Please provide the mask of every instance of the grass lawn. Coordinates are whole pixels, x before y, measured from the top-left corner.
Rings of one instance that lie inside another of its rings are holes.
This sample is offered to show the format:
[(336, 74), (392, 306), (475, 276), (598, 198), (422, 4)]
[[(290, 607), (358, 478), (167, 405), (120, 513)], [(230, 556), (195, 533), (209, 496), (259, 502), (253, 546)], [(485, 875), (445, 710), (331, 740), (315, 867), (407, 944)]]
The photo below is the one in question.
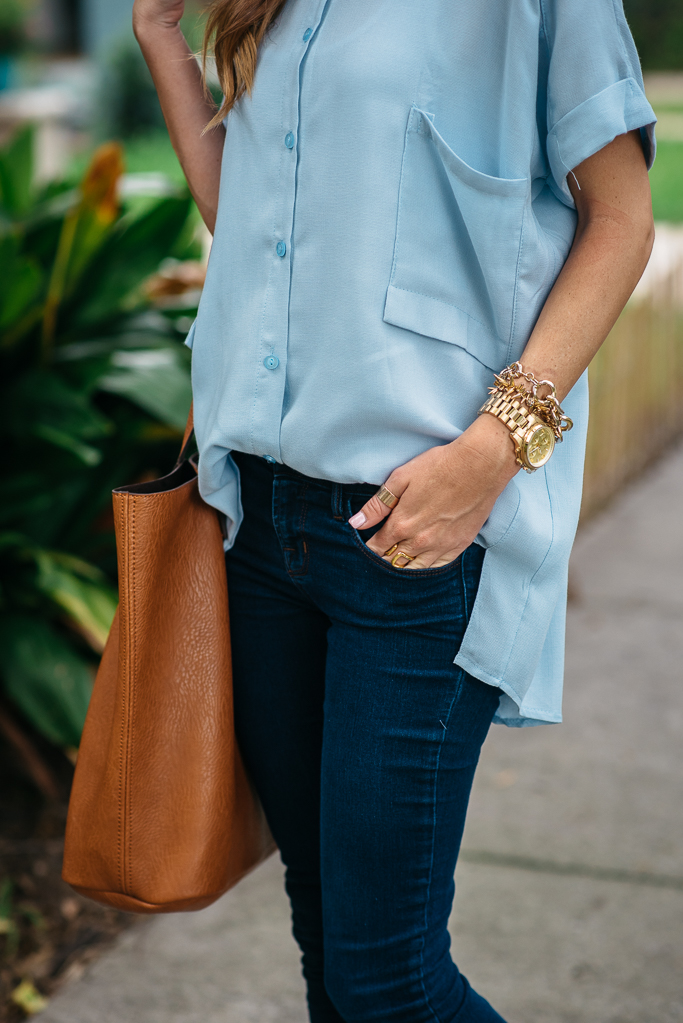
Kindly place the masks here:
[[(164, 129), (159, 129), (123, 142), (125, 170), (129, 173), (162, 173), (175, 183), (181, 185), (185, 184), (185, 179), (167, 133)], [(85, 171), (91, 159), (95, 147), (90, 147), (80, 152), (72, 159), (67, 172), (67, 178), (74, 181), (79, 179)]]
[(658, 142), (657, 156), (650, 175), (653, 200), (654, 217), (656, 221), (665, 221), (671, 223), (683, 222), (683, 141), (673, 141), (665, 140)]
[(125, 157), (126, 171), (130, 173), (161, 172), (177, 184), (184, 184), (185, 180), (183, 173), (165, 129), (128, 140), (125, 144)]

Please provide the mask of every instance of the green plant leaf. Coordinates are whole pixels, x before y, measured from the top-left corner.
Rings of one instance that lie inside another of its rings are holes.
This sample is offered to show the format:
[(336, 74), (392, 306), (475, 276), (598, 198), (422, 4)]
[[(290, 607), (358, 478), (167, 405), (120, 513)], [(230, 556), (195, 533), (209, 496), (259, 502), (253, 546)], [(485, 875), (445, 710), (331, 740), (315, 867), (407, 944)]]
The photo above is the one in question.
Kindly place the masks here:
[(33, 127), (27, 126), (17, 132), (8, 146), (0, 154), (0, 203), (6, 212), (17, 219), (29, 209), (32, 199), (34, 131)]
[(7, 550), (19, 549), (27, 547), (30, 543), (24, 535), (13, 531), (4, 531), (0, 533), (0, 554)]
[(16, 923), (13, 918), (14, 907), (13, 902), (13, 894), (14, 886), (11, 877), (5, 877), (0, 884), (0, 935), (6, 939), (4, 952), (7, 959), (15, 955), (18, 947), (20, 934)]
[(13, 615), (4, 618), (0, 623), (0, 648), (3, 652), (1, 667), (5, 691), (28, 719), (46, 738), (62, 746), (78, 746), (92, 687), (92, 672), (89, 664), (78, 655), (73, 646), (47, 622), (36, 617)]
[(64, 554), (38, 550), (34, 555), (38, 569), (36, 587), (62, 609), (95, 651), (101, 653), (106, 642), (118, 601), (116, 591), (106, 583), (103, 576), (96, 568), (81, 560)]
[[(7, 410), (9, 428), (13, 435), (23, 439), (28, 434), (32, 434), (64, 448), (74, 450), (73, 445), (100, 439), (111, 434), (112, 425), (91, 403), (88, 397), (71, 387), (55, 373), (31, 371), (16, 379), (11, 390)], [(82, 452), (78, 455), (88, 465), (97, 464), (92, 456)]]
[(190, 196), (162, 198), (144, 214), (136, 219), (122, 218), (117, 228), (104, 243), (92, 263), (83, 273), (70, 304), (70, 311), (64, 323), (78, 329), (90, 328), (145, 302), (139, 291), (142, 282), (157, 269), (162, 260), (169, 255), (187, 220), (191, 206)]
[(182, 430), (186, 423), (192, 398), (189, 369), (184, 351), (177, 345), (173, 347), (133, 351), (129, 350), (113, 352), (110, 362), (112, 370), (99, 379), (98, 384), (100, 389), (122, 395), (169, 426)]
[[(83, 182), (33, 189), (30, 170), (32, 144), (26, 132), (0, 155), (0, 404), (6, 425), (6, 464), (0, 482), (0, 524), (7, 531), (0, 539), (0, 687), (48, 739), (63, 746), (77, 746), (90, 691), (94, 659), (82, 640), (83, 636), (95, 651), (102, 649), (116, 604), (116, 557), (111, 510), (111, 488), (149, 473), (157, 476), (172, 462), (190, 402), (189, 355), (181, 346), (177, 324), (188, 312), (153, 310), (145, 282), (167, 256), (182, 256), (189, 243), (196, 212), (186, 191), (125, 200), (121, 212), (117, 194), (94, 172)], [(99, 155), (111, 172), (115, 173), (113, 149)], [(51, 319), (44, 314), (50, 281), (53, 285)], [(61, 238), (61, 261), (55, 273)]]
[(53, 506), (55, 498), (48, 490), (46, 483), (45, 463), (41, 459), (41, 465), (35, 465), (27, 471), (20, 471), (18, 467), (14, 467), (12, 473), (5, 479), (0, 479), (0, 526), (5, 527), (20, 526), (25, 529), (27, 517), (49, 511)]
[(115, 223), (103, 222), (93, 210), (82, 209), (76, 224), (72, 248), (69, 256), (65, 284), (65, 296), (71, 295), (77, 286), (82, 274), (92, 262), (95, 255), (115, 228)]
[(0, 884), (0, 920), (7, 920), (11, 917), (13, 905), (12, 901), (13, 885), (11, 878), (5, 877)]
[(13, 233), (0, 238), (0, 265), (3, 269), (0, 279), (0, 331), (5, 330), (16, 322), (28, 309), (37, 297), (43, 286), (43, 274), (39, 265), (30, 258), (19, 255), (19, 240)]
[(96, 466), (102, 461), (102, 452), (90, 445), (83, 443), (64, 431), (47, 424), (36, 424), (33, 431), (34, 435), (71, 453), (81, 460), (87, 466)]
[(37, 301), (44, 284), (44, 278), (40, 268), (35, 262), (28, 258), (22, 258), (14, 264), (5, 279), (7, 289), (2, 298), (2, 304), (0, 308), (0, 330), (4, 330), (13, 325), (23, 316), (28, 313), (33, 303)]
[(38, 930), (45, 930), (47, 926), (47, 922), (44, 916), (33, 904), (24, 902), (17, 905), (17, 912), (33, 926)]
[(81, 577), (95, 583), (103, 583), (105, 579), (103, 572), (95, 566), (79, 557), (60, 551), (41, 552), (48, 554), (52, 563), (61, 569)]
[(28, 1015), (33, 1015), (38, 1014), (44, 1011), (48, 1004), (48, 999), (43, 996), (36, 988), (34, 984), (30, 979), (26, 978), (11, 992), (11, 1001), (18, 1006)]

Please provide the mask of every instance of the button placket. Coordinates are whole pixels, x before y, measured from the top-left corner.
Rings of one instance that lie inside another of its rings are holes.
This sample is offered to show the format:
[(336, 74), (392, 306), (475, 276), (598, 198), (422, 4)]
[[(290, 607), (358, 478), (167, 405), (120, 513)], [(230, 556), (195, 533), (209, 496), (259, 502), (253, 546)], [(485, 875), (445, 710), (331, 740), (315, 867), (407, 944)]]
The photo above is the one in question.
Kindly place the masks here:
[[(272, 439), (263, 453), (280, 461), (280, 431), (285, 390), (289, 332), (289, 301), (292, 266), (292, 250), (295, 208), (297, 199), (297, 161), (299, 130), (299, 109), (302, 68), (308, 49), (307, 44), (291, 54), (289, 68), (283, 68), (283, 100), (281, 114), (281, 132), (277, 143), (289, 152), (283, 154), (280, 166), (279, 211), (276, 221), (272, 252), (275, 258), (264, 314), (261, 338), (260, 383), (257, 387), (258, 401), (253, 405), (253, 428)], [(328, 6), (329, 0), (318, 0), (315, 21), (303, 33), (303, 42), (308, 44), (321, 21)]]

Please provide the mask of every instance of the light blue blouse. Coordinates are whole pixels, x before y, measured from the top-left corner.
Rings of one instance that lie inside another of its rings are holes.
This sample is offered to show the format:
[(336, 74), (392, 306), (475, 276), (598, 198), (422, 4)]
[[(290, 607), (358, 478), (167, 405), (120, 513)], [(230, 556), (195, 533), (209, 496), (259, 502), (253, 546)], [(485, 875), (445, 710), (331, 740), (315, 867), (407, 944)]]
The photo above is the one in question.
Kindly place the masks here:
[[(253, 94), (239, 102), (227, 119), (218, 217), (204, 294), (190, 338), (201, 494), (227, 516), (229, 545), (241, 522), (239, 476), (229, 453), (233, 449), (268, 457), (312, 476), (342, 482), (382, 483), (396, 467), (433, 445), (451, 442), (474, 420), (494, 373), (519, 356), (571, 246), (577, 215), (565, 180), (569, 170), (626, 131), (640, 127), (648, 163), (654, 158), (654, 114), (644, 95), (638, 59), (619, 0), (289, 0), (261, 48)], [(502, 691), (497, 720), (513, 726), (560, 721), (567, 566), (579, 512), (588, 404), (585, 376), (564, 403), (576, 426), (545, 468), (532, 475), (520, 472), (502, 494), (477, 540), (487, 549), (478, 597), (456, 663)]]

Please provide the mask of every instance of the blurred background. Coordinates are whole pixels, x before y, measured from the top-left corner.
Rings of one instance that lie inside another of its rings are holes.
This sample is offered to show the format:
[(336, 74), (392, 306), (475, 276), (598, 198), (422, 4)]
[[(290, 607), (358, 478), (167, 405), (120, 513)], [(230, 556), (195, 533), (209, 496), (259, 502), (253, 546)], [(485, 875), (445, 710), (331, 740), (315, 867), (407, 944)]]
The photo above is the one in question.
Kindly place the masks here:
[[(68, 791), (93, 678), (116, 605), (116, 564), (110, 494), (115, 485), (162, 475), (173, 462), (190, 403), (189, 354), (182, 344), (196, 311), (210, 242), (193, 204), (166, 133), (155, 91), (130, 29), (132, 0), (0, 0), (0, 404), (5, 441), (0, 491), (0, 1021), (19, 1020), (42, 1011), (54, 989), (78, 972), (131, 918), (75, 898), (58, 878)], [(626, 0), (625, 7), (644, 65), (647, 92), (659, 119), (657, 161), (651, 175), (657, 238), (653, 259), (632, 300), (591, 368), (592, 407), (582, 519), (584, 525), (683, 433), (683, 0)], [(183, 27), (194, 49), (200, 48), (202, 16), (199, 4), (189, 4)]]

